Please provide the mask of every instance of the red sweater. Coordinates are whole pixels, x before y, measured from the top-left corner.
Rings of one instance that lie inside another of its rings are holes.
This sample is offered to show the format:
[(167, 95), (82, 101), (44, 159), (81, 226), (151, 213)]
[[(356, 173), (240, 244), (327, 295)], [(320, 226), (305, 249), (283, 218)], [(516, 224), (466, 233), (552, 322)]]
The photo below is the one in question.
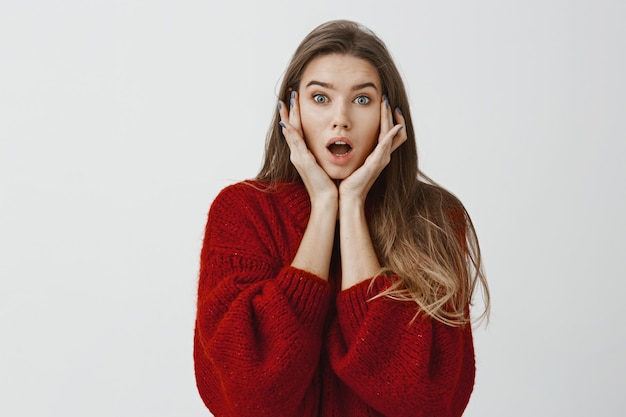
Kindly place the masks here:
[(411, 324), (416, 312), (416, 303), (395, 301), (385, 298), (367, 301), (390, 283), (386, 278), (377, 278), (370, 289), (371, 279), (340, 292), (340, 267), (332, 268), (329, 282), (290, 265), (302, 238), (310, 213), (310, 202), (305, 188), (299, 183), (287, 184), (276, 192), (262, 192), (243, 182), (225, 188), (215, 199), (210, 209), (201, 257), (194, 349), (195, 372), (199, 393), (209, 410), (217, 417), (246, 417), (251, 416), (294, 417), (368, 416), (405, 417), (414, 416), (433, 417), (462, 415), (472, 391), (475, 372), (474, 352), (470, 326), (459, 328), (449, 327), (422, 314)]

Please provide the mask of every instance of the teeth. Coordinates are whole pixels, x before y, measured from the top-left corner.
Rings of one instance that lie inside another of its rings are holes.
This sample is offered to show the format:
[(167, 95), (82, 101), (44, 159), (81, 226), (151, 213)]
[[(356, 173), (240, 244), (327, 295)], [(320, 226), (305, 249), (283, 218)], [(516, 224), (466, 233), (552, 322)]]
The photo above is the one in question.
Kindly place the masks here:
[(329, 151), (335, 155), (340, 156), (344, 156), (348, 154), (352, 149), (346, 142), (342, 141), (336, 141), (328, 146)]

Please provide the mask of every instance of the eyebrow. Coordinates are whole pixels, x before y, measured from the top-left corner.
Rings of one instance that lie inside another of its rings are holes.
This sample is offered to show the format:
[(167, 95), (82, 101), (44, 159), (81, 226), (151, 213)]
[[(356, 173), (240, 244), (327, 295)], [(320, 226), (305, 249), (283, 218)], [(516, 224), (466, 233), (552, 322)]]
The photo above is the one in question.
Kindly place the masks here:
[[(323, 82), (314, 80), (309, 82), (306, 86), (307, 87), (314, 85), (317, 85), (323, 87), (323, 88), (334, 89), (334, 88), (333, 84)], [(374, 88), (375, 90), (379, 90), (378, 89), (374, 83), (370, 82), (360, 84), (356, 85), (351, 89), (354, 91), (360, 90), (365, 88), (370, 87)]]

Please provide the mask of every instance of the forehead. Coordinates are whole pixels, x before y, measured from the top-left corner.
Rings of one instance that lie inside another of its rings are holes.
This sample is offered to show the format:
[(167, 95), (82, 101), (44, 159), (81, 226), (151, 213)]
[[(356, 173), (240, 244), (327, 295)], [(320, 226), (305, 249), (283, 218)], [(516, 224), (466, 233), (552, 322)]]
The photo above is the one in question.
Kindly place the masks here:
[(344, 84), (349, 86), (361, 84), (367, 82), (371, 82), (380, 87), (380, 77), (377, 69), (367, 60), (346, 54), (329, 54), (319, 56), (310, 61), (303, 73), (302, 80), (304, 86), (311, 80), (324, 82), (339, 86)]

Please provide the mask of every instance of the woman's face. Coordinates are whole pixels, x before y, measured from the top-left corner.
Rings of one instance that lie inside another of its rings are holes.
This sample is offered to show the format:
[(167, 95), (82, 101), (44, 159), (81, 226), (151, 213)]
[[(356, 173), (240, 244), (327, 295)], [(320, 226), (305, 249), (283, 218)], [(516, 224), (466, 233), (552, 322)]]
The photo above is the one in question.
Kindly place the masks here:
[(378, 70), (366, 60), (345, 54), (330, 54), (320, 56), (312, 60), (305, 69), (299, 88), (299, 100), (301, 123), (306, 144), (315, 157), (318, 163), (332, 179), (344, 179), (361, 166), (376, 145), (379, 135), (381, 112), (382, 88)]

